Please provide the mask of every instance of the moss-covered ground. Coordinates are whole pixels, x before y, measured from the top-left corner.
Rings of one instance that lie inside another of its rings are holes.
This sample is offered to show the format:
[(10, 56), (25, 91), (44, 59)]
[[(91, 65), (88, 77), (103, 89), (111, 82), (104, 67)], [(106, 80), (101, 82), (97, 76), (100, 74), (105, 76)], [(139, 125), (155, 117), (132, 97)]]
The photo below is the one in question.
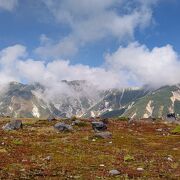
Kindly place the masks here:
[[(82, 120), (83, 122), (83, 126), (75, 126), (73, 132), (66, 133), (58, 132), (53, 129), (53, 125), (59, 121), (49, 122), (45, 120), (27, 119), (23, 119), (23, 129), (15, 131), (3, 131), (1, 127), (9, 120), (7, 119), (0, 119), (0, 179), (79, 179), (85, 180), (108, 179), (151, 179), (153, 180), (160, 179), (164, 180), (169, 179), (176, 180), (180, 179), (180, 135), (172, 133), (172, 130), (177, 126), (173, 124), (166, 124), (161, 122), (149, 123), (145, 122), (127, 123), (129, 122), (114, 120), (109, 120), (108, 129), (112, 134), (112, 139), (95, 139), (91, 124), (87, 119)], [(113, 169), (120, 171), (120, 175), (116, 176), (110, 176), (109, 171)]]

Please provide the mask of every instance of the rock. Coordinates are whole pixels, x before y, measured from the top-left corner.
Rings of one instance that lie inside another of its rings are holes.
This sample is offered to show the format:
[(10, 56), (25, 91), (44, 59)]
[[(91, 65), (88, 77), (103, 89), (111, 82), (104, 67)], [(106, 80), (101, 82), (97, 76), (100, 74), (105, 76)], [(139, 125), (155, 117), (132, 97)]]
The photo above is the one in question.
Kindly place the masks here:
[(112, 138), (112, 133), (111, 133), (107, 131), (105, 132), (97, 132), (95, 135), (95, 137), (104, 139), (108, 139)]
[(22, 128), (22, 121), (20, 120), (12, 120), (12, 121), (8, 123), (1, 128), (4, 130), (17, 130)]
[(136, 171), (144, 171), (144, 169), (140, 167), (136, 169), (138, 170)]
[(48, 156), (43, 159), (44, 160), (48, 161), (52, 160), (52, 157), (51, 156)]
[(80, 120), (76, 120), (72, 122), (73, 127), (74, 125), (78, 125), (82, 123), (81, 122)]
[(120, 172), (117, 170), (112, 170), (108, 172), (110, 173), (109, 174), (112, 176), (120, 175)]
[(108, 124), (109, 122), (108, 118), (104, 118), (100, 120), (105, 124)]
[(172, 162), (174, 160), (172, 158), (168, 157), (167, 160)]
[(50, 115), (47, 120), (50, 122), (55, 121), (57, 119), (52, 115)]
[(168, 155), (167, 160), (172, 162), (173, 160), (173, 156), (172, 155)]
[(107, 125), (105, 123), (101, 122), (92, 122), (92, 127), (94, 131), (105, 131), (107, 129)]
[(155, 130), (158, 132), (162, 132), (164, 130), (161, 128)]
[(74, 128), (70, 125), (63, 123), (59, 123), (55, 124), (54, 128), (58, 130), (59, 131), (72, 131), (73, 129)]

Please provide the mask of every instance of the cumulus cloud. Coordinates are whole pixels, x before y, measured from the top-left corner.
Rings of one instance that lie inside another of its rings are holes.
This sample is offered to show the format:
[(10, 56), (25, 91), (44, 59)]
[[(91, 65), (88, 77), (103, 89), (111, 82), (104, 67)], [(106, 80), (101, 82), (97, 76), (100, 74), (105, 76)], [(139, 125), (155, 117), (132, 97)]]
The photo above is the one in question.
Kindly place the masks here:
[(180, 63), (178, 55), (170, 44), (163, 47), (156, 47), (151, 50), (144, 45), (134, 42), (125, 47), (121, 47), (114, 53), (106, 55), (104, 63), (99, 67), (92, 67), (80, 64), (72, 65), (69, 60), (57, 59), (48, 63), (42, 60), (36, 60), (28, 58), (28, 54), (25, 47), (21, 45), (17, 45), (6, 48), (0, 51), (0, 91), (4, 86), (4, 85), (12, 81), (32, 83), (38, 82), (46, 87), (45, 97), (51, 100), (57, 100), (64, 97), (63, 94), (77, 96), (79, 96), (66, 85), (62, 80), (86, 80), (89, 84), (83, 88), (85, 88), (84, 93), (91, 95), (95, 94), (96, 90), (106, 90), (112, 88), (119, 88), (133, 86), (139, 86), (147, 84), (154, 87), (159, 87), (165, 85), (172, 85), (180, 83)]
[(144, 45), (134, 42), (125, 47), (121, 47), (115, 52), (111, 54), (107, 54), (105, 57), (105, 62), (99, 67), (92, 67), (85, 65), (80, 64), (72, 65), (69, 60), (58, 59), (47, 63), (41, 60), (36, 60), (28, 58), (28, 54), (25, 47), (20, 45), (16, 45), (11, 47), (6, 48), (0, 51), (0, 83), (8, 82), (13, 81), (25, 81), (30, 83), (37, 82), (41, 83), (47, 87), (52, 87), (60, 84), (62, 80), (85, 80), (101, 89), (105, 89), (122, 87), (138, 85), (138, 86), (146, 84), (154, 86), (158, 86), (176, 84), (180, 82), (180, 70), (180, 63), (178, 55), (170, 44), (163, 47), (156, 47), (151, 50)]
[(18, 4), (18, 0), (0, 0), (0, 9), (5, 9), (3, 10), (12, 11)]
[(151, 50), (144, 45), (140, 45), (140, 44), (136, 42), (130, 44), (126, 47), (121, 47), (115, 52), (111, 54), (107, 54), (106, 59), (106, 65), (109, 69), (115, 73), (120, 73), (126, 80), (130, 85), (134, 84), (139, 85), (147, 84), (153, 86), (159, 87), (165, 85), (171, 85), (175, 84), (180, 83), (180, 63), (178, 55), (170, 44), (163, 47), (156, 47)]
[(87, 43), (97, 41), (107, 37), (111, 37), (120, 41), (125, 40), (133, 39), (135, 30), (138, 28), (143, 28), (149, 25), (152, 19), (152, 7), (158, 0), (145, 1), (139, 0), (133, 0), (129, 1), (125, 0), (85, 0), (47, 0), (43, 2), (47, 7), (56, 20), (56, 22), (66, 26), (70, 29), (70, 33), (65, 37), (57, 42), (52, 40), (43, 42), (40, 47), (36, 49), (36, 53), (41, 54), (39, 55), (43, 56), (66, 57), (70, 55), (74, 54), (78, 51), (79, 47), (83, 46)]
[[(48, 86), (52, 87), (59, 83), (63, 80), (86, 80), (90, 83), (102, 89), (116, 87), (119, 83), (119, 77), (114, 73), (102, 67), (88, 67), (90, 66), (80, 64), (72, 65), (69, 60), (58, 59), (47, 63), (42, 60), (36, 60), (28, 58), (28, 54), (25, 47), (20, 45), (16, 45), (4, 49), (0, 51), (0, 75), (2, 74), (5, 76), (0, 76), (2, 82), (15, 80), (20, 81), (25, 81), (31, 83), (38, 82), (48, 87)], [(123, 79), (121, 83), (122, 85)]]
[(17, 72), (16, 69), (17, 64), (22, 58), (26, 56), (26, 48), (24, 46), (20, 45), (16, 45), (14, 46), (8, 47), (0, 51), (0, 84), (5, 84), (11, 81), (17, 81), (21, 80), (19, 78), (18, 70)]

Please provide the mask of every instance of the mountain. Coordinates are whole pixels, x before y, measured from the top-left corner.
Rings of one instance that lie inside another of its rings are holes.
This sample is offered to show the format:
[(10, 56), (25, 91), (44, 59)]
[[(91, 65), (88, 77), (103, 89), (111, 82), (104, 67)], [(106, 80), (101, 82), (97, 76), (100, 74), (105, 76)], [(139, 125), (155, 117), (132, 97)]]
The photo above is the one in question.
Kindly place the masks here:
[(104, 94), (103, 98), (87, 111), (84, 115), (86, 117), (93, 116), (112, 117), (120, 116), (124, 114), (127, 110), (131, 108), (136, 101), (140, 98), (145, 96), (151, 90), (144, 88), (129, 88), (125, 89), (114, 89), (107, 91), (104, 92)]
[(36, 97), (33, 93), (34, 90), (41, 88), (40, 86), (36, 85), (26, 85), (19, 83), (14, 82), (10, 83), (6, 89), (6, 91), (1, 94), (0, 99), (0, 111), (1, 115), (15, 117), (39, 117), (37, 118), (41, 117), (41, 114), (43, 114), (43, 116), (50, 114), (50, 109), (44, 101)]
[(180, 86), (178, 85), (175, 86), (165, 86), (153, 91), (149, 93), (145, 96), (137, 100), (131, 108), (126, 111), (123, 115), (125, 116), (132, 117), (141, 118), (155, 117), (164, 117), (169, 113), (175, 112), (179, 117), (180, 111)]
[[(6, 89), (1, 93), (0, 98), (0, 114), (4, 116), (19, 117), (26, 117), (47, 118), (51, 114), (58, 117), (70, 117), (74, 115), (80, 116), (90, 107), (96, 102), (99, 97), (100, 99), (100, 93), (96, 91), (94, 87), (88, 84), (84, 81), (62, 81), (61, 87), (52, 87), (54, 88), (49, 87), (45, 87), (39, 84), (27, 85), (15, 82), (10, 83)], [(58, 92), (61, 88), (62, 92)], [(57, 92), (56, 89), (57, 88)]]
[(147, 86), (140, 88), (113, 89), (107, 90), (99, 90), (94, 86), (85, 81), (69, 81), (63, 80), (60, 87), (58, 85), (53, 87), (47, 86), (46, 87), (37, 83), (30, 85), (23, 84), (15, 82), (10, 83), (0, 94), (0, 113), (2, 116), (21, 117), (27, 117), (46, 118), (52, 114), (58, 117), (70, 117), (74, 115), (81, 117), (101, 116), (102, 117), (113, 117), (124, 116), (134, 118), (162, 117), (165, 116), (170, 112), (175, 112), (176, 114), (180, 114), (180, 85), (170, 86), (165, 86), (158, 89), (151, 89)]

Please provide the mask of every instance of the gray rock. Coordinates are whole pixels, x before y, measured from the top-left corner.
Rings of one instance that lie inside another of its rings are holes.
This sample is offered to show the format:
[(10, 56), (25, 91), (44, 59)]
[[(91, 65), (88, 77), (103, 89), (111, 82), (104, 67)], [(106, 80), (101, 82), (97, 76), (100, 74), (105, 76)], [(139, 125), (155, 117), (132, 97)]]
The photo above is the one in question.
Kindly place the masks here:
[(4, 130), (17, 130), (22, 128), (22, 121), (20, 120), (12, 120), (12, 121), (8, 123), (1, 128)]
[(59, 123), (55, 124), (54, 128), (59, 131), (73, 131), (73, 127), (70, 125), (63, 123)]
[(112, 176), (120, 175), (120, 172), (117, 170), (112, 170), (108, 172), (110, 173), (109, 174)]
[(50, 115), (47, 120), (50, 122), (54, 121), (55, 120), (57, 119), (52, 115)]
[(97, 122), (99, 121), (95, 122), (92, 122), (92, 127), (94, 131), (105, 131), (107, 129), (107, 125), (105, 123), (101, 122)]
[(75, 124), (76, 126), (82, 123), (81, 122), (80, 120), (76, 120), (72, 122), (73, 127)]
[(95, 135), (95, 137), (104, 139), (108, 139), (112, 138), (112, 133), (111, 133), (107, 131), (105, 132), (97, 132)]

